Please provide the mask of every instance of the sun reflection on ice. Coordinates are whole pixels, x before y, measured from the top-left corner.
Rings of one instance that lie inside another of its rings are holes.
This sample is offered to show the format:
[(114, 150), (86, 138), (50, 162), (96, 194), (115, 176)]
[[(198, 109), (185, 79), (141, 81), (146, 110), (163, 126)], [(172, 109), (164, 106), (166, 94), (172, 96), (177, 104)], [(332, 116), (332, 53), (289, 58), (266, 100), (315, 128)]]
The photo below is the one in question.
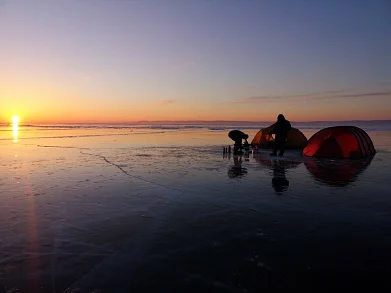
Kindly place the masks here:
[(12, 124), (13, 138), (13, 142), (18, 142), (19, 123), (20, 119), (18, 116), (12, 116)]

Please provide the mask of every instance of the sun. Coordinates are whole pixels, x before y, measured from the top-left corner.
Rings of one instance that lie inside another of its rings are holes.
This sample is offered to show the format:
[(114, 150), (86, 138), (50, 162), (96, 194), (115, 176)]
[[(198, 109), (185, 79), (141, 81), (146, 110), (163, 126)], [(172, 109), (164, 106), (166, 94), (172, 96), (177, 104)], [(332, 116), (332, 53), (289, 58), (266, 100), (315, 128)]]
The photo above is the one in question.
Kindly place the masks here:
[(18, 124), (20, 120), (19, 116), (12, 116), (12, 119), (11, 117), (13, 124)]

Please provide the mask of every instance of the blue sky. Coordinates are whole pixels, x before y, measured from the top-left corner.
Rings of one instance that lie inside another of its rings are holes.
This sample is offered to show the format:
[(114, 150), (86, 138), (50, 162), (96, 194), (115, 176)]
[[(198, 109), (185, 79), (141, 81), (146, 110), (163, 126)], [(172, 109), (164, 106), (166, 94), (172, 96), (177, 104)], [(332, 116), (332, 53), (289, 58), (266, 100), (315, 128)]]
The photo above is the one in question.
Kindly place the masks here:
[(31, 120), (68, 119), (72, 120), (105, 121), (208, 119), (243, 120), (267, 120), (281, 112), (297, 120), (370, 119), (391, 119), (391, 2), (387, 0), (363, 1), (287, 1), (258, 1), (123, 0), (61, 0), (55, 1), (31, 0), (0, 0), (0, 61), (1, 67), (0, 82), (5, 85), (0, 93), (3, 120), (12, 112)]

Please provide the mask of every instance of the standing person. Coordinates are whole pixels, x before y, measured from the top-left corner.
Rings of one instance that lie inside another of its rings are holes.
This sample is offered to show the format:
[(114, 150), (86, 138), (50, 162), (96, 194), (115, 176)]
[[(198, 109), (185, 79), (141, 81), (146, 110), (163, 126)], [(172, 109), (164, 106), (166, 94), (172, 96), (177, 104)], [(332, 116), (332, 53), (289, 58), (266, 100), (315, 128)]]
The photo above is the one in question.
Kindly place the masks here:
[(248, 140), (248, 135), (238, 130), (233, 130), (228, 133), (228, 136), (235, 142), (234, 147), (234, 154), (238, 154), (242, 149), (243, 148), (242, 141), (244, 138), (246, 144), (248, 145), (247, 138)]
[(283, 114), (279, 114), (276, 122), (274, 128), (273, 133), (275, 133), (275, 145), (273, 151), (270, 155), (272, 156), (276, 156), (277, 155), (277, 151), (279, 151), (279, 156), (283, 156), (284, 152), (285, 143), (287, 136), (288, 131), (291, 129), (291, 125), (289, 121), (285, 119), (284, 115)]

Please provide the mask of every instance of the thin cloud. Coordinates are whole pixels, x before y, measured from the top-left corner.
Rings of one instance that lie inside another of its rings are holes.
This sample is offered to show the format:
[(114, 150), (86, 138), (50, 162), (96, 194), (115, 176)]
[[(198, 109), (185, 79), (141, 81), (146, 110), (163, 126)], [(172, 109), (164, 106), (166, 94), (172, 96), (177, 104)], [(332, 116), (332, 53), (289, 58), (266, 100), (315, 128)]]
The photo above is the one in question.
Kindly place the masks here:
[(308, 102), (309, 101), (324, 100), (342, 98), (358, 98), (363, 97), (386, 96), (391, 95), (391, 90), (366, 92), (352, 92), (352, 90), (337, 90), (335, 91), (330, 91), (314, 93), (293, 95), (268, 96), (258, 96), (242, 98), (238, 99), (235, 103), (253, 103), (262, 102), (291, 101), (304, 101)]
[(233, 87), (232, 90), (253, 90), (259, 88), (259, 86), (251, 84), (244, 84), (242, 85), (238, 85)]
[(271, 101), (284, 100), (288, 100), (300, 98), (306, 98), (319, 96), (327, 94), (336, 94), (348, 92), (350, 90), (337, 90), (333, 91), (330, 91), (313, 93), (305, 94), (288, 95), (270, 96), (257, 96), (242, 98), (239, 99), (239, 102), (244, 102), (242, 103), (251, 102), (258, 102)]
[(384, 85), (391, 85), (391, 81), (382, 81), (384, 82), (380, 82), (375, 85), (381, 86)]
[(349, 98), (362, 97), (379, 96), (384, 96), (391, 95), (391, 91), (383, 91), (381, 92), (374, 92), (360, 93), (356, 93), (343, 95), (339, 95), (331, 97), (328, 98)]
[(164, 105), (169, 105), (175, 103), (175, 100), (171, 99), (167, 100), (163, 100), (159, 102), (159, 105), (166, 106)]

